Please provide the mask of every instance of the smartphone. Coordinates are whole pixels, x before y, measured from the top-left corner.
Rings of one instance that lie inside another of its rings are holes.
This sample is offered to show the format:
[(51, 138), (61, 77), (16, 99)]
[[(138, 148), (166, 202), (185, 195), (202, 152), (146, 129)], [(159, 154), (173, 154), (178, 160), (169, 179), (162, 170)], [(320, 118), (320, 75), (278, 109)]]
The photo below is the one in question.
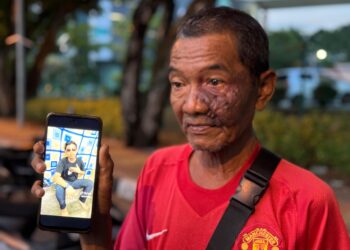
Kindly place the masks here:
[(38, 220), (38, 227), (44, 230), (85, 233), (89, 231), (91, 227), (91, 221), (94, 209), (95, 195), (99, 171), (98, 164), (98, 153), (101, 143), (102, 121), (99, 117), (54, 113), (50, 113), (47, 117), (46, 122), (45, 145), (45, 151), (43, 155), (46, 166), (46, 170), (43, 175), (42, 183), (45, 193), (41, 199)]

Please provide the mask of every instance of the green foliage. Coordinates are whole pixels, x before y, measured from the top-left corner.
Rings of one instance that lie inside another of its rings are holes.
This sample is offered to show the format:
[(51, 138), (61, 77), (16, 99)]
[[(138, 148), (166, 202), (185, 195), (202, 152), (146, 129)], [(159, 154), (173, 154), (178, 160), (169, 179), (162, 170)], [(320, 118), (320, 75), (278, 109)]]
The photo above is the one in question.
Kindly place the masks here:
[(330, 60), (345, 61), (350, 61), (350, 24), (339, 28), (333, 31), (329, 31), (321, 30), (317, 32), (310, 37), (310, 50), (315, 51), (319, 49), (325, 49), (329, 54), (334, 56)]
[(313, 93), (314, 98), (321, 108), (325, 108), (326, 107), (333, 101), (337, 94), (337, 92), (335, 88), (333, 87), (331, 83), (327, 82), (321, 82), (315, 89)]
[(314, 165), (325, 165), (330, 167), (339, 169), (350, 174), (350, 154), (348, 153), (350, 149), (350, 133), (348, 133), (348, 114), (338, 113), (325, 113), (315, 112), (306, 114), (302, 116), (292, 115), (284, 115), (284, 114), (266, 110), (257, 114), (255, 118), (254, 125), (258, 137), (265, 146), (292, 162), (305, 167), (310, 167)]
[(26, 107), (27, 119), (37, 122), (43, 123), (46, 117), (49, 112), (61, 112), (65, 113), (69, 112), (84, 115), (93, 115), (101, 117), (103, 121), (103, 135), (114, 136), (112, 137), (123, 138), (123, 129), (121, 115), (121, 108), (119, 99), (115, 98), (104, 99), (96, 100), (79, 100), (75, 99), (53, 98), (49, 99), (32, 99), (28, 101)]
[(269, 34), (270, 48), (270, 58), (271, 64), (273, 68), (280, 68), (300, 66), (303, 64), (305, 49), (305, 43), (303, 38), (298, 31), (294, 30), (287, 31), (283, 31), (273, 32)]
[(285, 100), (287, 89), (283, 87), (276, 87), (274, 94), (271, 100), (270, 99), (270, 103), (275, 107), (278, 107), (279, 104), (284, 98)]
[(89, 34), (91, 30), (90, 26), (86, 23), (77, 22), (72, 20), (67, 26), (65, 31), (69, 38), (68, 44), (74, 48), (74, 53), (75, 55), (71, 57), (67, 66), (68, 71), (70, 66), (74, 68), (74, 72), (69, 75), (71, 79), (71, 83), (75, 83), (73, 84), (92, 82), (96, 83), (98, 80), (98, 74), (96, 65), (92, 64), (89, 59), (89, 55), (92, 51), (96, 51), (102, 46), (92, 44), (89, 38)]
[(348, 92), (344, 94), (343, 95), (341, 99), (342, 104), (350, 104), (350, 92)]
[(0, 47), (3, 47), (5, 44), (5, 38), (9, 35), (10, 35), (11, 30), (10, 29), (10, 21), (11, 15), (9, 15), (9, 12), (11, 8), (11, 1), (0, 1), (0, 39), (1, 37), (0, 43)]
[(270, 47), (270, 59), (272, 67), (279, 68), (301, 66), (306, 63), (309, 57), (315, 58), (315, 52), (320, 49), (325, 49), (328, 53), (328, 57), (322, 61), (318, 61), (319, 65), (331, 67), (335, 61), (336, 62), (342, 61), (345, 62), (350, 60), (350, 25), (347, 25), (332, 31), (321, 30), (308, 37), (304, 37), (296, 30), (286, 30), (269, 33)]
[[(61, 34), (58, 37), (58, 43), (60, 50), (55, 53), (51, 53), (46, 59), (41, 79), (41, 85), (38, 92), (38, 95), (48, 97), (60, 96), (63, 94), (67, 97), (79, 97), (86, 96), (87, 98), (105, 96), (109, 94), (104, 83), (101, 84), (99, 69), (97, 64), (89, 59), (89, 55), (93, 52), (98, 51), (102, 46), (101, 44), (97, 45), (92, 42), (89, 34), (91, 33), (91, 27), (83, 20), (77, 20), (71, 19), (63, 26)], [(80, 13), (80, 19), (87, 16), (81, 13)]]
[(301, 113), (303, 110), (305, 99), (305, 98), (303, 94), (298, 94), (294, 95), (291, 99), (291, 110), (296, 113)]

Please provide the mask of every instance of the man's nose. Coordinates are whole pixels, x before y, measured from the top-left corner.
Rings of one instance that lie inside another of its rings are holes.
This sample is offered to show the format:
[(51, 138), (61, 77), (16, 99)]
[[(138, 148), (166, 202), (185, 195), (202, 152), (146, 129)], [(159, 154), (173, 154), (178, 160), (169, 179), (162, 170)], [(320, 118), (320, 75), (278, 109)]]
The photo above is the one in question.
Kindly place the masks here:
[(207, 112), (208, 112), (208, 98), (204, 91), (202, 90), (200, 86), (192, 86), (186, 96), (186, 99), (183, 107), (183, 111), (186, 113), (191, 114), (203, 114)]

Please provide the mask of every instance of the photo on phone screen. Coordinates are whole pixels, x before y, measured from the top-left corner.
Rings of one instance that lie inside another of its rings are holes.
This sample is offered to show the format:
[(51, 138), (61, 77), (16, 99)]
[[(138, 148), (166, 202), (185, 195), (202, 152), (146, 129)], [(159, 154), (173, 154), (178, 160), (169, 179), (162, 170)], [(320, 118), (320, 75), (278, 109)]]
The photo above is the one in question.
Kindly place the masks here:
[(49, 216), (56, 216), (80, 218), (91, 218), (93, 199), (94, 184), (96, 172), (97, 158), (100, 132), (98, 130), (80, 129), (76, 128), (58, 127), (49, 125), (47, 128), (45, 157), (46, 170), (43, 177), (43, 186), (45, 193), (41, 202), (40, 215)]

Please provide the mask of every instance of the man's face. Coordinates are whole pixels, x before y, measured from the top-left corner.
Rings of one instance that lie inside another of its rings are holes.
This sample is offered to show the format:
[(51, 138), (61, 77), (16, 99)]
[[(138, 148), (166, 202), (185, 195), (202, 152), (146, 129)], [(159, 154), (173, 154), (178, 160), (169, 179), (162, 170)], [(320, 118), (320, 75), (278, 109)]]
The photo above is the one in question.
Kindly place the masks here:
[(239, 59), (235, 40), (229, 36), (224, 34), (212, 34), (199, 37), (191, 38), (181, 38), (176, 41), (171, 51), (169, 80), (171, 84), (171, 91), (170, 102), (178, 120), (190, 144), (196, 149), (214, 152), (222, 149), (227, 146), (235, 144), (248, 133), (252, 133), (252, 121), (254, 114), (258, 90), (247, 69), (241, 63)]
[(76, 159), (77, 149), (75, 145), (74, 144), (71, 144), (67, 145), (67, 146), (65, 150), (65, 153), (68, 158), (68, 159), (73, 160), (75, 160)]

